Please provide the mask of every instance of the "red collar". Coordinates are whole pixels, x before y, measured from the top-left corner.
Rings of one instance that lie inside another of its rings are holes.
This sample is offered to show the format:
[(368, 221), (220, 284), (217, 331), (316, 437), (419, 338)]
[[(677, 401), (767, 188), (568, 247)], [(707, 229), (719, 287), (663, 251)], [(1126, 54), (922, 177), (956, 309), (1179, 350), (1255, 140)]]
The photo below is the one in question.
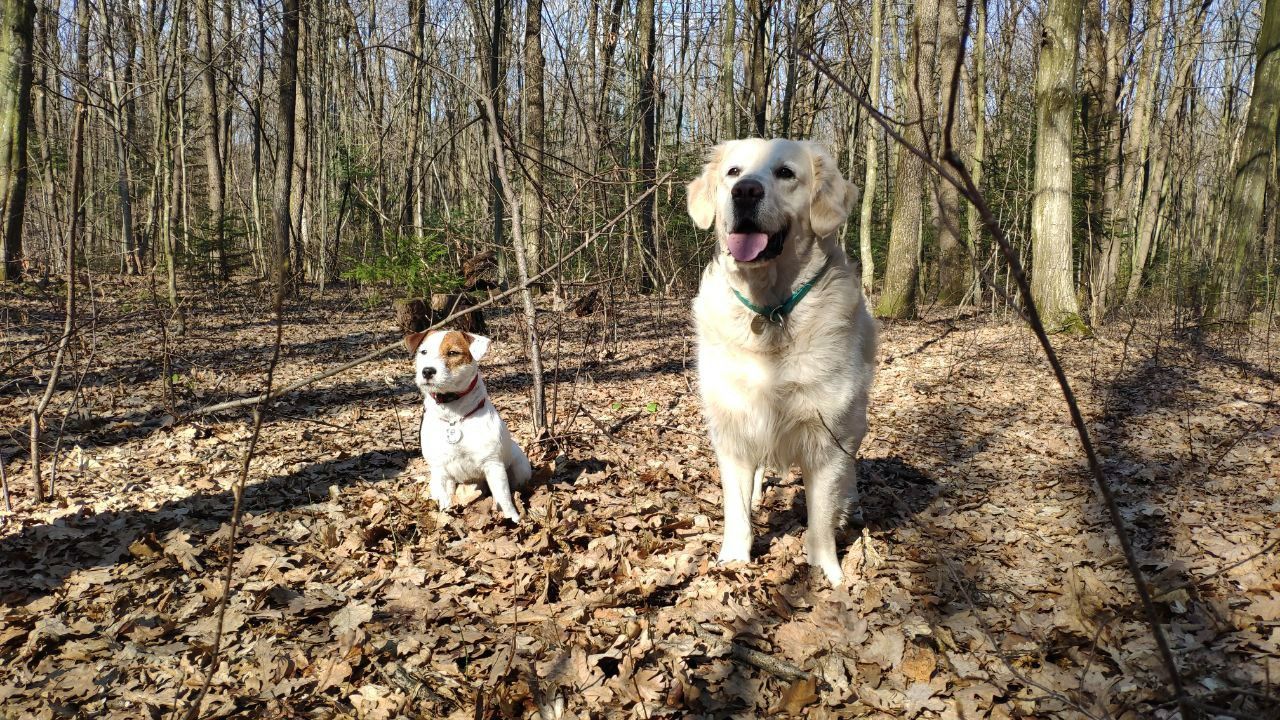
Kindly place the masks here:
[(460, 421), (466, 419), (470, 417), (483, 408), (488, 397), (481, 399), (480, 403), (474, 408), (460, 419)]
[(455, 402), (470, 394), (477, 384), (479, 379), (478, 371), (467, 388), (460, 393), (455, 392), (439, 393), (430, 393), (431, 397), (436, 404), (447, 404)]

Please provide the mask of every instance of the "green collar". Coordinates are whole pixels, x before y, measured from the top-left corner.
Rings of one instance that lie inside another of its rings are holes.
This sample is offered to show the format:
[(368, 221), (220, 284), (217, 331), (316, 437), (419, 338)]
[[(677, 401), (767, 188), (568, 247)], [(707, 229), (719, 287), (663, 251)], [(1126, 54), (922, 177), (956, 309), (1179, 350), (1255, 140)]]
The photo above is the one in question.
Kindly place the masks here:
[(770, 307), (763, 307), (755, 304), (731, 286), (734, 294), (741, 303), (749, 309), (772, 323), (780, 325), (828, 270), (831, 265), (830, 258), (817, 273), (805, 283), (795, 290), (787, 300), (778, 305)]

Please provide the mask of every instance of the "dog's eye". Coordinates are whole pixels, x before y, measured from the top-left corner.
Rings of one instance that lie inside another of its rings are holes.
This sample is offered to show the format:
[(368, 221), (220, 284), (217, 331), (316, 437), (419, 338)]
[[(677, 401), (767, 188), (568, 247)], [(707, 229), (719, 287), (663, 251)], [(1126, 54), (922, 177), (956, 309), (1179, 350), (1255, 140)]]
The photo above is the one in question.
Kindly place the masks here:
[(727, 176), (732, 177), (737, 177), (741, 172), (741, 167), (734, 166), (729, 168), (727, 172)]
[(780, 179), (791, 179), (795, 177), (795, 174), (793, 170), (786, 166), (781, 166), (775, 170), (775, 176)]
[(455, 350), (451, 350), (446, 354), (450, 357), (458, 357), (462, 355), (461, 351)]

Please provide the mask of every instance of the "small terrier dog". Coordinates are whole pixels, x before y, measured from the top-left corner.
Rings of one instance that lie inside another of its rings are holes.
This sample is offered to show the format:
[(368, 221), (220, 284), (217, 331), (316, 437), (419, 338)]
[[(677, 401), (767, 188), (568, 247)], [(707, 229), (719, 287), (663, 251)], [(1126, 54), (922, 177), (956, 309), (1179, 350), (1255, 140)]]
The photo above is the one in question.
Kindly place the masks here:
[(490, 338), (457, 331), (423, 331), (407, 335), (404, 340), (406, 347), (415, 354), (415, 383), (424, 395), (424, 410), (420, 433), (421, 449), (430, 470), (430, 493), (442, 511), (451, 507), (453, 493), (458, 483), (475, 483), (483, 479), (504, 515), (515, 523), (521, 519), (512, 499), (512, 486), (519, 487), (532, 476), (531, 465), (524, 452), (516, 443), (488, 397), (485, 385), (479, 374), (478, 363), (490, 345)]

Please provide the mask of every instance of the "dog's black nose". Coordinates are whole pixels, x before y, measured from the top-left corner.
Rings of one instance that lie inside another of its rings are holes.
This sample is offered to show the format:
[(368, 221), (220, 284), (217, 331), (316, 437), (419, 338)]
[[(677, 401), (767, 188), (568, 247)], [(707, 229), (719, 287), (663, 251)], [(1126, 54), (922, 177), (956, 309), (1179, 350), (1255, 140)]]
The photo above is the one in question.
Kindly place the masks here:
[(749, 178), (744, 178), (733, 185), (731, 189), (731, 194), (734, 201), (738, 203), (755, 203), (761, 200), (765, 195), (765, 189), (762, 183), (757, 180)]
[(434, 377), (436, 373), (436, 368), (429, 366), (422, 369), (422, 375), (424, 380), (429, 380)]

